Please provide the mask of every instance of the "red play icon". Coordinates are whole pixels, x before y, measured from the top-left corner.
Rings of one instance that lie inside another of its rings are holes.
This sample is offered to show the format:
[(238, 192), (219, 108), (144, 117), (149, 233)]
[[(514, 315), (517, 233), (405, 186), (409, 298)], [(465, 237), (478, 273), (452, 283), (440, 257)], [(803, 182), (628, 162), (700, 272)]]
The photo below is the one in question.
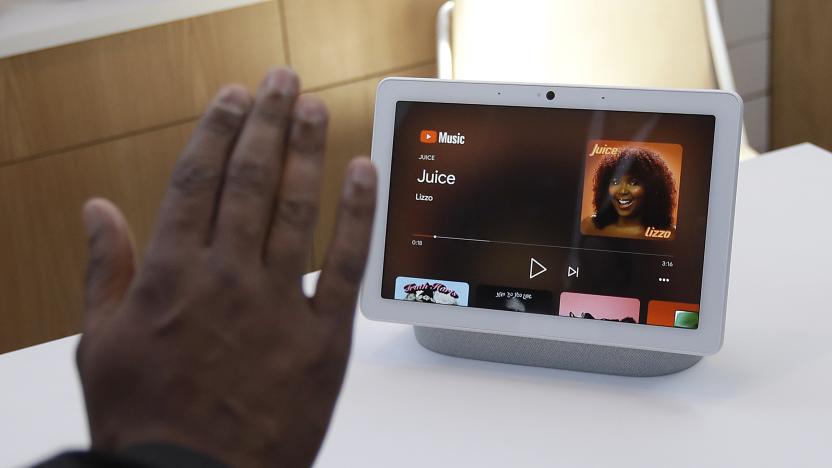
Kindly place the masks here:
[(437, 139), (437, 132), (433, 130), (422, 130), (420, 133), (420, 141), (423, 143), (430, 143), (428, 144), (436, 143)]

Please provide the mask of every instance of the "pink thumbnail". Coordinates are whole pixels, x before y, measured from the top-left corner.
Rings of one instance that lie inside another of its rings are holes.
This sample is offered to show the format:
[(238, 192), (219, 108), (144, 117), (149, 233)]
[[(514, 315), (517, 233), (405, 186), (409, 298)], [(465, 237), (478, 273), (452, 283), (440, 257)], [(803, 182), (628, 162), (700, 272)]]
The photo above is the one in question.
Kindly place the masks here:
[(588, 313), (593, 319), (621, 320), (629, 318), (638, 323), (640, 303), (638, 299), (608, 296), (563, 292), (560, 297), (559, 315), (589, 318)]

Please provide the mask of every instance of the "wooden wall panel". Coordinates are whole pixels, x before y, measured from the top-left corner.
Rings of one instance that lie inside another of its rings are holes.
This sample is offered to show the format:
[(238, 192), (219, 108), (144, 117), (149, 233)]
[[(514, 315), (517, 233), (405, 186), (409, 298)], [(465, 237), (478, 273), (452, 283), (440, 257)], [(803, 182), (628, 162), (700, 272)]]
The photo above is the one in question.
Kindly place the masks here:
[[(187, 139), (194, 122), (214, 93), (225, 83), (238, 81), (253, 89), (267, 68), (288, 58), (301, 75), (306, 89), (317, 90), (330, 107), (331, 117), (320, 226), (315, 235), (314, 268), (322, 263), (330, 239), (345, 166), (354, 155), (369, 154), (375, 89), (383, 75), (435, 76), (433, 18), (441, 1), (393, 0), (285, 1), (286, 18), (280, 18), (279, 0), (2, 60), (0, 60), (0, 219), (4, 220), (0, 228), (0, 353), (78, 333), (81, 315), (83, 270), (87, 254), (80, 216), (81, 205), (90, 196), (105, 196), (122, 207), (133, 227), (141, 250), (146, 242), (174, 160)], [(292, 32), (284, 35), (280, 25), (289, 23)], [(291, 51), (284, 49), (283, 36), (294, 46)]]
[[(384, 77), (376, 77), (322, 91), (318, 93), (328, 106), (331, 115), (328, 136), (320, 223), (315, 237), (313, 268), (319, 269), (323, 263), (333, 231), (336, 211), (344, 175), (348, 163), (354, 156), (363, 155), (370, 156), (376, 85)], [(435, 65), (428, 65), (398, 72), (396, 76), (427, 77), (435, 77), (436, 71)]]
[(270, 66), (285, 62), (279, 11), (275, 1), (250, 6), (10, 58), (0, 61), (0, 165), (11, 161), (192, 118), (199, 115), (219, 87), (228, 82), (241, 82), (253, 88)]
[(829, 111), (832, 106), (832, 56), (829, 50), (832, 40), (832, 2), (825, 0), (773, 0), (772, 11), (772, 52), (771, 135), (772, 147), (777, 148), (808, 141), (832, 151), (832, 124), (830, 124)]
[(115, 202), (125, 213), (133, 229), (140, 252), (144, 249), (173, 164), (188, 136), (193, 124), (183, 124), (177, 126), (0, 169), (0, 260), (0, 353), (78, 333), (82, 311), (82, 281), (87, 252), (80, 212), (83, 202), (92, 196), (103, 196)]
[(437, 10), (444, 0), (283, 0), (289, 60), (302, 77), (307, 88), (319, 88), (328, 84), (368, 77), (428, 62), (435, 58), (435, 19)]

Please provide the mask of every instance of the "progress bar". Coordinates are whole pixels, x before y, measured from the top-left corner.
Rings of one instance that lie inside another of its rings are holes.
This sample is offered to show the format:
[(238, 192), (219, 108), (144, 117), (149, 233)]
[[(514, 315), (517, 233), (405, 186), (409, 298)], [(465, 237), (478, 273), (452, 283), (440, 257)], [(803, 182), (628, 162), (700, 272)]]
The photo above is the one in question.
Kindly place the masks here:
[(413, 234), (414, 237), (463, 241), (470, 242), (491, 243), (507, 245), (526, 246), (534, 247), (551, 248), (600, 252), (627, 254), (668, 258), (673, 258), (673, 255), (638, 252), (590, 248), (567, 246), (540, 244), (505, 241), (482, 239), (457, 237), (433, 235), (429, 234)]

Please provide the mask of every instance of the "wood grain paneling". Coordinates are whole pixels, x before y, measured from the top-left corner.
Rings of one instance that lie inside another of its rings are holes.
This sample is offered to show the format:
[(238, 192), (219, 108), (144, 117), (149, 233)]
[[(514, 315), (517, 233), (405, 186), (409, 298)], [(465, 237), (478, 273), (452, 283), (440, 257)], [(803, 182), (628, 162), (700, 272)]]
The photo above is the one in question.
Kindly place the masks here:
[(189, 123), (0, 169), (0, 274), (0, 353), (78, 333), (82, 311), (82, 281), (87, 252), (80, 214), (83, 201), (94, 196), (103, 196), (115, 202), (125, 213), (136, 237), (139, 252), (143, 251), (173, 164), (193, 125)]
[(306, 88), (318, 88), (330, 84), (384, 73), (389, 70), (411, 66), (431, 60), (435, 57), (435, 20), (437, 9), (445, 0), (283, 0), (290, 63), (301, 74)]
[(241, 82), (253, 88), (268, 68), (285, 61), (279, 13), (276, 1), (246, 7), (5, 59), (0, 63), (0, 165), (15, 160), (192, 118), (202, 112), (207, 103), (220, 86), (229, 82)]
[[(315, 237), (313, 267), (318, 270), (323, 263), (333, 232), (338, 201), (340, 197), (342, 183), (347, 164), (356, 155), (370, 155), (376, 86), (383, 77), (376, 77), (358, 82), (322, 91), (317, 94), (326, 102), (331, 115), (328, 135), (321, 212), (321, 220)], [(436, 69), (435, 64), (431, 64), (398, 72), (395, 76), (428, 77), (435, 77)]]
[(144, 248), (175, 159), (188, 137), (194, 121), (219, 87), (228, 82), (241, 82), (253, 89), (268, 67), (283, 62), (288, 52), (283, 47), (281, 24), (290, 24), (291, 58), (307, 89), (316, 89), (330, 107), (331, 117), (322, 204), (322, 218), (315, 236), (314, 265), (320, 265), (332, 234), (344, 169), (354, 155), (370, 153), (375, 86), (385, 73), (407, 76), (435, 76), (433, 17), (441, 1), (394, 0), (308, 1), (285, 0), (285, 20), (281, 23), (279, 1), (275, 1), (11, 58), (0, 60), (0, 219), (4, 220), (0, 226), (0, 353), (77, 333), (82, 311), (82, 286), (86, 247), (80, 217), (81, 204), (92, 195), (110, 198), (126, 212), (141, 252)]
[(771, 136), (772, 147), (777, 148), (808, 141), (832, 151), (832, 124), (830, 124), (829, 111), (832, 107), (832, 54), (828, 51), (832, 40), (832, 2), (825, 0), (774, 0), (772, 7), (772, 49)]

